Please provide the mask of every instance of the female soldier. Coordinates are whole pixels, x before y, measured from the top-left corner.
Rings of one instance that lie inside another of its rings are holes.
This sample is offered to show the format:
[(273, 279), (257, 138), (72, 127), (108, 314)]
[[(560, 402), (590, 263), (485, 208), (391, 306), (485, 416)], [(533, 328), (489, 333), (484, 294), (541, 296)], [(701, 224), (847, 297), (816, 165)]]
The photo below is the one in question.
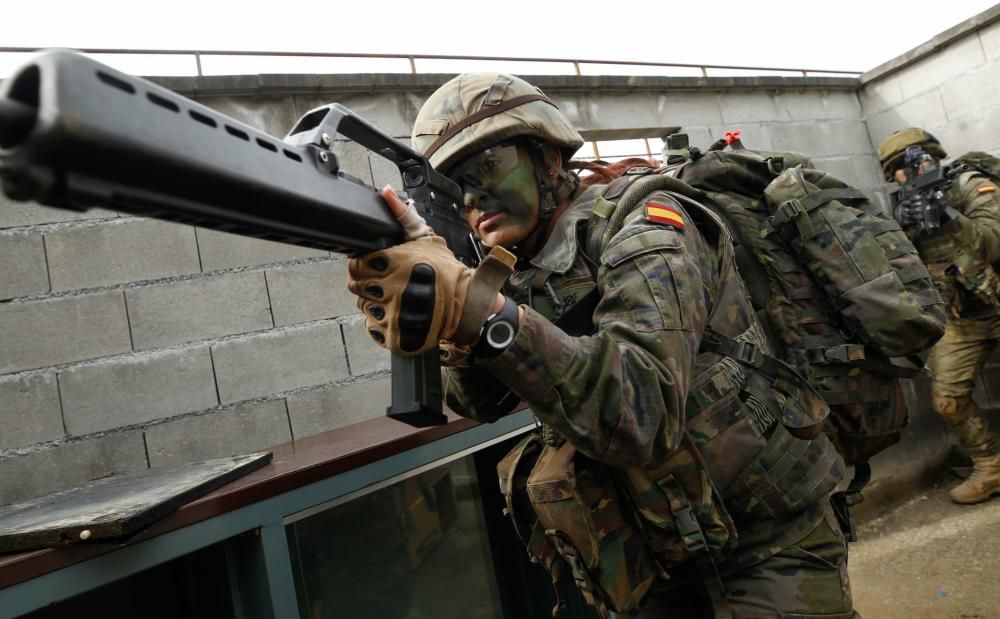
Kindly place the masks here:
[(785, 365), (771, 357), (733, 262), (733, 248), (715, 217), (687, 195), (683, 183), (638, 169), (614, 179), (601, 167), (583, 183), (568, 160), (584, 141), (555, 104), (527, 82), (505, 74), (474, 73), (458, 76), (433, 93), (417, 115), (413, 145), (463, 188), (465, 219), (485, 245), (512, 252), (517, 262), (501, 294), (460, 263), (388, 187), (382, 194), (414, 241), (351, 260), (349, 282), (373, 339), (392, 350), (411, 354), (440, 345), (447, 365), (446, 402), (456, 413), (489, 423), (525, 401), (543, 423), (543, 433), (525, 438), (498, 467), (513, 521), (530, 554), (549, 568), (554, 580), (571, 579), (604, 617), (611, 610), (648, 617), (854, 617), (846, 569), (846, 544), (830, 513), (827, 496), (842, 476), (843, 464), (819, 429), (826, 407)]

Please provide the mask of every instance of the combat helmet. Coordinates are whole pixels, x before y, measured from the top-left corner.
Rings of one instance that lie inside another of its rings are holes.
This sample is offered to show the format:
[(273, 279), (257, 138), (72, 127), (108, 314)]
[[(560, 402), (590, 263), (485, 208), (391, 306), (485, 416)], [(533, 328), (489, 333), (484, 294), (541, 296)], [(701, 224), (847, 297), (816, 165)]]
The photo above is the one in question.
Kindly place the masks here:
[(892, 181), (896, 168), (900, 166), (907, 147), (917, 145), (929, 154), (938, 159), (945, 159), (947, 155), (940, 143), (933, 135), (922, 129), (913, 127), (896, 130), (879, 146), (878, 153), (884, 176), (887, 181)]
[(413, 147), (428, 157), (432, 166), (445, 174), (451, 166), (466, 157), (514, 137), (529, 136), (557, 145), (563, 150), (565, 162), (585, 143), (583, 139), (554, 103), (543, 94), (541, 90), (516, 76), (491, 72), (477, 72), (460, 75), (447, 82), (430, 96), (417, 115), (412, 135)]

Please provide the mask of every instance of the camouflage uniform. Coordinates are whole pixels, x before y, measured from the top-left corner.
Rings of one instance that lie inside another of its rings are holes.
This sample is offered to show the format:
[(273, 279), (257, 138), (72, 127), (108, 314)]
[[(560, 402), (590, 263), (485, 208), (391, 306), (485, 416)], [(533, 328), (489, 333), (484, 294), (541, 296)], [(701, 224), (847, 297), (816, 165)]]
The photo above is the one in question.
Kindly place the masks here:
[[(659, 609), (657, 600), (684, 600), (688, 607), (739, 617), (854, 617), (846, 569), (846, 544), (831, 514), (827, 496), (843, 475), (843, 462), (820, 428), (828, 410), (819, 398), (799, 393), (771, 356), (734, 263), (733, 248), (719, 221), (699, 205), (674, 192), (654, 191), (624, 208), (616, 202), (632, 179), (579, 189), (579, 179), (561, 166), (583, 141), (551, 100), (519, 78), (493, 73), (459, 75), (430, 96), (416, 119), (412, 141), (437, 169), (461, 182), (469, 209), (482, 209), (470, 197), (484, 186), (462, 171), (486, 149), (528, 136), (535, 169), (541, 219), (519, 261), (503, 292), (525, 309), (514, 341), (497, 356), (476, 356), (447, 370), (446, 401), (454, 411), (482, 422), (495, 421), (525, 400), (543, 423), (543, 439), (533, 433), (520, 442), (499, 464), (500, 483), (516, 528), (532, 556), (547, 567), (555, 580), (568, 576), (598, 609), (632, 612), (647, 603), (646, 617), (677, 616), (674, 610)], [(609, 231), (597, 248), (591, 243), (596, 212), (602, 212)], [(564, 157), (558, 162), (549, 146), (561, 147)]]
[[(707, 241), (684, 210), (684, 231), (638, 218), (628, 223), (604, 251), (595, 281), (581, 248), (582, 228), (604, 186), (589, 187), (562, 215), (544, 248), (512, 277), (505, 293), (530, 307), (513, 345), (499, 358), (448, 371), (446, 387), (448, 405), (459, 413), (483, 421), (495, 420), (523, 398), (542, 421), (588, 457), (624, 470), (655, 468), (677, 450), (686, 431), (695, 437), (716, 488), (734, 489), (725, 499), (734, 519), (738, 539), (716, 564), (735, 617), (814, 616), (854, 618), (846, 567), (846, 543), (827, 506), (826, 495), (842, 474), (842, 464), (825, 436), (809, 441), (793, 440), (798, 461), (773, 496), (760, 500), (740, 476), (771, 437), (785, 432), (763, 409), (755, 419), (736, 398), (746, 377), (739, 366), (715, 354), (697, 352), (705, 327), (763, 346), (761, 334), (735, 270), (729, 243)], [(667, 568), (671, 580), (658, 580), (651, 590), (642, 617), (697, 616), (677, 613), (678, 603), (698, 613), (708, 609), (708, 592), (698, 590), (709, 575), (691, 559)], [(572, 337), (548, 320), (566, 312), (596, 287), (600, 300), (591, 320), (598, 330), (593, 336)], [(827, 476), (810, 480), (812, 494), (792, 488), (814, 458)], [(644, 202), (671, 202), (669, 194), (652, 193)], [(776, 504), (797, 499), (803, 502), (790, 509)]]
[[(974, 503), (1000, 492), (1000, 449), (987, 421), (972, 399), (975, 378), (1000, 340), (1000, 280), (995, 270), (1000, 264), (1000, 192), (994, 182), (975, 171), (960, 173), (946, 192), (946, 201), (958, 214), (931, 234), (918, 236), (914, 242), (949, 308), (949, 318), (944, 335), (932, 350), (928, 362), (932, 375), (933, 407), (955, 430), (963, 447), (967, 449), (975, 464), (973, 477), (951, 491), (952, 498), (959, 503)], [(893, 133), (880, 147), (880, 155), (889, 181), (894, 166), (893, 157), (910, 145), (921, 145), (938, 159), (947, 156), (933, 136), (921, 130), (910, 128)]]

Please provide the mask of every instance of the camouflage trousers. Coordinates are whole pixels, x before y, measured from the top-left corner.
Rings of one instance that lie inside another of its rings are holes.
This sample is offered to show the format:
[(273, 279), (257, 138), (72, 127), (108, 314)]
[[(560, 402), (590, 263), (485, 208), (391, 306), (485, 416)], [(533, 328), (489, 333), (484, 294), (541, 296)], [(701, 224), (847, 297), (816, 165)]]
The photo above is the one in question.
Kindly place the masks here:
[[(830, 510), (826, 510), (825, 516), (805, 538), (751, 567), (728, 573), (724, 564), (719, 566), (723, 588), (734, 619), (852, 619), (861, 617), (853, 609), (847, 566), (847, 544)], [(671, 572), (671, 579), (653, 589), (638, 615), (638, 619), (709, 618), (715, 617), (703, 577), (695, 573)]]
[(976, 378), (989, 356), (1000, 342), (1000, 315), (990, 317), (973, 319), (949, 319), (943, 336), (932, 348), (928, 363), (932, 376), (932, 385), (935, 401), (940, 396), (958, 398), (972, 395)]

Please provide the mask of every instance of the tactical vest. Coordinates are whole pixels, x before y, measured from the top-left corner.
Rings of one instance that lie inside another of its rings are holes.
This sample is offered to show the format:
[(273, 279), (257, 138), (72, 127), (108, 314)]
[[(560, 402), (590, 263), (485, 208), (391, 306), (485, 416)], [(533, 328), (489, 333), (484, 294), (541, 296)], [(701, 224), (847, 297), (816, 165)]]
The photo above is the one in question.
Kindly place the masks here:
[[(787, 518), (816, 503), (835, 488), (843, 473), (835, 450), (819, 430), (828, 410), (823, 402), (791, 368), (771, 357), (759, 324), (752, 321), (748, 331), (731, 338), (708, 327), (695, 365), (703, 369), (692, 379), (685, 409), (686, 433), (678, 450), (654, 469), (642, 467), (614, 468), (589, 459), (548, 431), (524, 438), (498, 466), (501, 487), (516, 528), (531, 557), (547, 567), (554, 580), (571, 579), (604, 617), (609, 609), (625, 613), (636, 608), (657, 578), (674, 566), (692, 559), (707, 574), (715, 573), (715, 563), (726, 559), (732, 568), (731, 552), (737, 545), (737, 523)], [(605, 249), (616, 232), (644, 211), (632, 208), (649, 192), (632, 186), (638, 175), (610, 183), (596, 205), (585, 236), (592, 240), (599, 229), (602, 240), (580, 251), (574, 268), (560, 277), (537, 270), (518, 273), (511, 279), (521, 298), (573, 335), (592, 332), (597, 269), (617, 259)], [(723, 234), (718, 218), (695, 203), (675, 193), (704, 237), (718, 240)]]
[[(915, 243), (953, 317), (980, 318), (996, 315), (1000, 310), (1000, 263), (987, 263), (960, 245), (952, 235), (933, 233), (915, 238)], [(959, 174), (945, 195), (948, 204), (965, 215), (966, 206), (961, 190), (976, 176), (984, 176), (1000, 184), (1000, 160), (983, 153), (972, 152), (959, 157), (950, 166), (963, 166), (970, 169)]]

